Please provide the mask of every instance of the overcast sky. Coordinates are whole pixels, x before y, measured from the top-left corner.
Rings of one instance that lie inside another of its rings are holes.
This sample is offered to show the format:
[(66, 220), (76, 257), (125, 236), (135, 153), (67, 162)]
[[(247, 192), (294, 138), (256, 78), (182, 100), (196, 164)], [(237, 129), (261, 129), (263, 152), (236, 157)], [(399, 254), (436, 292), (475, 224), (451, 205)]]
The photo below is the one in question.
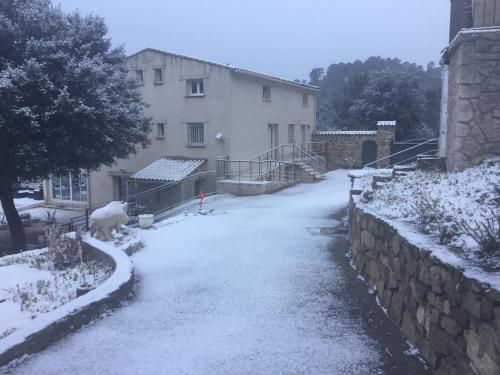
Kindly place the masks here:
[(123, 45), (129, 54), (144, 48), (150, 47), (279, 76), (290, 79), (307, 78), (310, 70), (315, 67), (324, 67), (337, 62), (349, 62), (375, 55), (386, 57), (396, 57), (421, 64), (439, 60), (441, 50), (447, 45), (449, 24), (449, 0), (213, 0), (53, 0), (55, 4), (60, 3), (65, 11), (79, 9), (83, 14), (94, 13), (105, 18), (114, 44)]

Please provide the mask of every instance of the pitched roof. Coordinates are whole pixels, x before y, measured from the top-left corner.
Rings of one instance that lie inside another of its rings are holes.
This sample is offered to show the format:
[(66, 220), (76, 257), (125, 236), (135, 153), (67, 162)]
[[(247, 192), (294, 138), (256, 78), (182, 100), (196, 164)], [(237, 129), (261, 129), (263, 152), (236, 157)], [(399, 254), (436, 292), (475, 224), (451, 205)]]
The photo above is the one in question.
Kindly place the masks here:
[(364, 130), (360, 130), (358, 131), (317, 131), (313, 134), (320, 135), (335, 135), (346, 136), (367, 135), (376, 135), (377, 133), (376, 131)]
[(319, 87), (302, 83), (284, 79), (277, 77), (260, 73), (245, 69), (241, 68), (233, 67), (226, 63), (226, 65), (205, 60), (201, 59), (178, 54), (173, 53), (152, 48), (145, 48), (129, 56), (130, 58), (147, 51), (159, 53), (168, 55), (184, 59), (186, 59), (227, 69), (235, 73), (241, 74), (258, 78), (270, 81), (272, 81), (292, 86), (309, 90), (318, 91)]
[(188, 159), (184, 160), (176, 159), (163, 158), (158, 160), (157, 160), (131, 176), (132, 179), (141, 180), (157, 181), (162, 182), (179, 181), (190, 175), (206, 162), (203, 160), (196, 160)]

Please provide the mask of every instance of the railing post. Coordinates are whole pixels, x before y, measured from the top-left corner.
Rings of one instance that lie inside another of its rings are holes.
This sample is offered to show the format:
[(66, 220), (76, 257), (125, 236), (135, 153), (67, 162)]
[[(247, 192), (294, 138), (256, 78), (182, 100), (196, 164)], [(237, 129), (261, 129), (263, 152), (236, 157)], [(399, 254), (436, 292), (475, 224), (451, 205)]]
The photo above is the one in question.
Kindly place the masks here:
[(90, 227), (89, 229), (89, 209), (87, 206), (85, 209), (85, 227), (86, 231), (89, 231)]
[(238, 161), (239, 170), (238, 177), (238, 181), (240, 184), (241, 180), (241, 161)]

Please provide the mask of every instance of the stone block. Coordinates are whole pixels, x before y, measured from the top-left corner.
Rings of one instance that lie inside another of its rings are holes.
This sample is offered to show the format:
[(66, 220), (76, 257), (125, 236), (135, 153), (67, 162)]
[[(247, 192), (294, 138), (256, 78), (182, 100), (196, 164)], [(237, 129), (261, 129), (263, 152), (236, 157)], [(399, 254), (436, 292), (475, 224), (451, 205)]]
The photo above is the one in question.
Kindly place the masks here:
[(392, 253), (396, 256), (399, 255), (401, 249), (401, 245), (400, 236), (398, 235), (394, 235), (392, 239), (391, 246)]
[(413, 319), (407, 311), (404, 311), (402, 316), (402, 320), (401, 329), (405, 337), (411, 342), (415, 344), (422, 337), (418, 330), (416, 321)]
[(362, 230), (361, 233), (361, 243), (364, 248), (372, 250), (375, 249), (375, 237), (370, 233), (366, 230)]
[(465, 295), (461, 306), (463, 310), (467, 312), (472, 316), (478, 319), (480, 319), (481, 315), (481, 299), (479, 298), (475, 295), (470, 292)]
[(451, 311), (451, 306), (450, 301), (443, 296), (440, 296), (436, 294), (431, 291), (430, 290), (427, 294), (427, 299), (430, 304), (443, 313), (449, 315)]
[(431, 273), (430, 268), (426, 265), (424, 261), (420, 260), (419, 263), (419, 273), (418, 280), (423, 283), (430, 286), (431, 284)]
[(404, 303), (405, 297), (403, 293), (399, 291), (397, 291), (393, 293), (393, 294), (388, 312), (389, 312), (389, 316), (399, 325), (401, 324), (403, 310), (404, 308)]
[(433, 325), (430, 330), (429, 336), (429, 340), (432, 346), (436, 352), (447, 356), (451, 354), (451, 348), (450, 344), (451, 340), (450, 336), (442, 329), (437, 326)]
[(444, 285), (444, 281), (446, 278), (446, 272), (442, 267), (436, 266), (432, 266), (430, 269), (430, 274), (431, 288), (433, 292), (438, 293), (438, 294), (443, 293)]
[(412, 278), (410, 281), (410, 284), (411, 294), (414, 299), (420, 303), (424, 303), (425, 302), (427, 293), (429, 289), (426, 285), (422, 283), (417, 280)]
[(443, 315), (440, 322), (440, 326), (453, 338), (455, 338), (463, 329), (453, 318), (445, 315)]
[(498, 375), (500, 372), (500, 366), (496, 358), (492, 358), (488, 353), (478, 333), (471, 330), (465, 331), (465, 336), (467, 344), (467, 354), (471, 361), (473, 367), (479, 375)]

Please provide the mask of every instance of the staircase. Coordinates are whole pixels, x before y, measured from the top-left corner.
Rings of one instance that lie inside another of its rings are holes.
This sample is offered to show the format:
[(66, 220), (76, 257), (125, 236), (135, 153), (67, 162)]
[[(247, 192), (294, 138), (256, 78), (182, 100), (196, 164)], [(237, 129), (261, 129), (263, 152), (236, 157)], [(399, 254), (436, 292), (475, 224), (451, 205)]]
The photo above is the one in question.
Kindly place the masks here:
[(319, 143), (309, 143), (307, 144), (285, 144), (278, 146), (247, 160), (231, 160), (220, 158), (217, 161), (217, 179), (220, 181), (231, 181), (241, 183), (259, 183), (270, 182), (285, 184), (293, 184), (301, 182), (311, 182), (321, 179), (326, 170), (326, 159), (313, 150), (318, 148)]

